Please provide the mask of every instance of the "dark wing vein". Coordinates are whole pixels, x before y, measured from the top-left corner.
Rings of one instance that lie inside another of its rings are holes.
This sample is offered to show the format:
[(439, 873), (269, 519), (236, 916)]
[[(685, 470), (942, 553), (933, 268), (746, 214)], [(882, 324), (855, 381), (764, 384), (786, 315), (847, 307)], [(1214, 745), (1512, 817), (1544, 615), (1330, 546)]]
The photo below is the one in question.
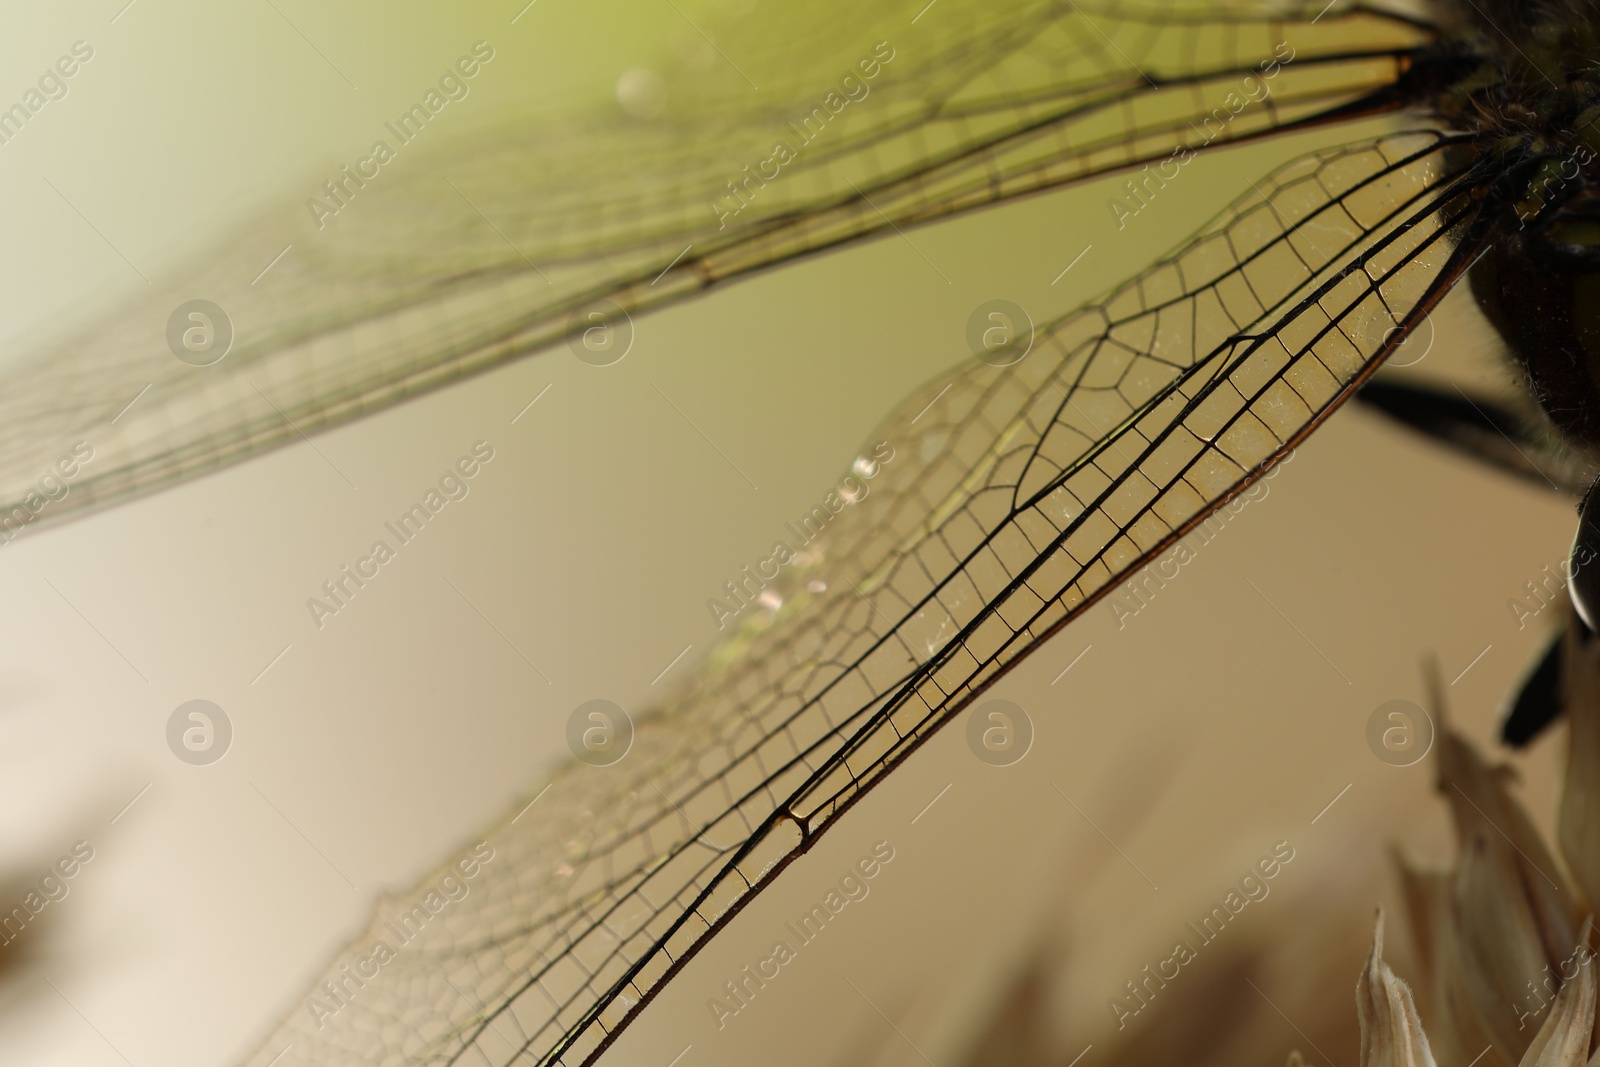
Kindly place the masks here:
[[(917, 390), (874, 436), (898, 451), (865, 496), (806, 544), (795, 575), (772, 583), (784, 605), (722, 646), (687, 693), (639, 723), (634, 753), (610, 770), (574, 766), (555, 774), (535, 819), (499, 825), (486, 836), (498, 852), (470, 895), (436, 919), (335, 1016), (316, 1025), (307, 1010), (296, 1009), (250, 1063), (259, 1067), (287, 1045), (308, 1064), (590, 1063), (697, 949), (891, 768), (1041, 641), (1260, 475), (1344, 399), (1465, 269), (1475, 239), (1464, 235), (1476, 209), (1450, 167), (1451, 137), (1421, 132), (1324, 151), (1285, 166), (1170, 256), (1094, 305), (1049, 324), (1025, 359), (1005, 369), (974, 362)], [(387, 902), (355, 953), (388, 936), (384, 921), (410, 901)]]

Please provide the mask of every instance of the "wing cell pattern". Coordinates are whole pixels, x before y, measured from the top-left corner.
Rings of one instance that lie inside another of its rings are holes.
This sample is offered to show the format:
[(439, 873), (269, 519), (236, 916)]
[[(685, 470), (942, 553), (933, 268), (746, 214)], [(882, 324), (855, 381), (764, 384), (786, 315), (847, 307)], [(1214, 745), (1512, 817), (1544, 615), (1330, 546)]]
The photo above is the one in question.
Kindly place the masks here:
[[(724, 63), (668, 79), (671, 108), (653, 123), (610, 112), (578, 122), (528, 119), (411, 149), (397, 167), (347, 194), (349, 201), (315, 227), (298, 199), (257, 220), (193, 274), (157, 290), (83, 335), (11, 355), (0, 367), (0, 525), (27, 503), (39, 473), (78, 437), (97, 453), (67, 498), (42, 512), (45, 522), (180, 480), (303, 438), (561, 341), (589, 324), (577, 314), (605, 299), (634, 314), (808, 253), (1165, 157), (1179, 145), (1226, 144), (1304, 121), (1393, 83), (1432, 34), (1410, 22), (1362, 10), (1335, 14), (1256, 3), (1225, 7), (1028, 3), (1002, 16), (976, 0), (945, 0), (914, 28), (878, 13), (800, 8), (729, 28), (724, 47), (762, 75), (758, 94)], [(169, 352), (168, 316), (195, 297), (221, 305), (236, 330), (232, 350), (214, 366), (189, 367)], [(863, 98), (845, 104), (838, 81), (881, 41), (893, 52)], [(771, 181), (747, 176), (766, 167), (779, 140), (797, 154)]]
[[(687, 692), (639, 722), (633, 753), (610, 769), (574, 765), (555, 773), (534, 817), (502, 824), (485, 835), (497, 852), (469, 896), (448, 908), (329, 1019), (297, 1007), (249, 1064), (262, 1067), (278, 1055), (321, 1067), (361, 1064), (587, 1064), (694, 952), (888, 770), (1023, 655), (1267, 469), (1343, 399), (1464, 270), (1475, 203), (1462, 190), (1459, 144), (1445, 134), (1415, 133), (1324, 151), (1283, 166), (1178, 250), (1098, 303), (1046, 325), (1026, 358), (1003, 369), (975, 361), (916, 390), (873, 436), (898, 451), (866, 496), (811, 542), (776, 611), (748, 625), (716, 652)], [(359, 952), (383, 937), (399, 900), (384, 902)], [(338, 982), (352, 955), (330, 964), (328, 980)]]

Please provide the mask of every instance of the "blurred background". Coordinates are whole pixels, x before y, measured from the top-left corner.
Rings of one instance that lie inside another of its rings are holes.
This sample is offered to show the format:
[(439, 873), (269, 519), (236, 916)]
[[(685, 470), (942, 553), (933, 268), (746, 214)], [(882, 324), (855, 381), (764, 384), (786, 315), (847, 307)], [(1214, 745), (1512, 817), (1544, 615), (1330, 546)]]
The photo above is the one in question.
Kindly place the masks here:
[[(567, 715), (593, 697), (642, 713), (692, 670), (719, 636), (705, 602), (840, 477), (875, 423), (916, 384), (965, 358), (966, 318), (985, 299), (1013, 299), (1040, 321), (1090, 299), (1146, 264), (1240, 194), (1242, 181), (1331, 139), (1325, 133), (1200, 154), (1178, 185), (1120, 230), (1107, 206), (1115, 178), (793, 264), (638, 320), (628, 358), (603, 369), (551, 350), (174, 490), (16, 539), (0, 556), (0, 880), (8, 910), (76, 840), (94, 848), (69, 890), (0, 952), (0, 1062), (49, 1065), (238, 1063), (291, 1010), (332, 952), (362, 929), (378, 893), (405, 887), (488, 824), (523, 805), (541, 774), (564, 755)], [(1002, 768), (975, 759), (960, 724), (931, 740), (700, 953), (606, 1055), (615, 1064), (1020, 1062), (986, 1028), (1024, 989), (1052, 1049), (1135, 1062), (1280, 1062), (1292, 1047), (1342, 1065), (1355, 1059), (1354, 981), (1376, 906), (1398, 903), (1385, 852), (1393, 841), (1443, 861), (1450, 843), (1428, 762), (1397, 769), (1368, 749), (1367, 718), (1385, 700), (1423, 700), (1423, 659), (1437, 659), (1455, 724), (1487, 744), (1502, 701), (1547, 634), (1553, 610), (1521, 627), (1507, 602), (1567, 555), (1571, 504), (1443, 455), (1354, 409), (1339, 414), (1137, 615), (1117, 621), (1104, 604), (1059, 635), (990, 693), (1024, 708), (1037, 733), (1026, 758)], [(0, 255), (0, 335), (12, 349), (90, 322), (264, 213), (293, 211), (478, 40), (496, 51), (453, 117), (463, 135), (511, 109), (618, 108), (657, 69), (725, 61), (709, 40), (761, 11), (759, 4), (679, 0), (457, 4), (72, 0), (0, 16), (0, 101), (18, 98), (78, 40), (94, 49), (68, 87), (0, 150), (8, 238)], [(495, 456), (444, 513), (340, 613), (317, 628), (305, 603), (480, 440)], [(720, 1029), (707, 1004), (878, 841), (896, 853), (860, 900)], [(1123, 1030), (1108, 1006), (1279, 841), (1296, 857), (1234, 924)], [(1491, 336), (1462, 291), (1433, 315), (1432, 343), (1409, 371), (1498, 390), (1507, 380)], [(225, 757), (202, 767), (175, 759), (165, 732), (174, 708), (197, 698), (224, 709), (234, 733)], [(1530, 809), (1545, 824), (1553, 803), (1553, 742), (1522, 760)]]

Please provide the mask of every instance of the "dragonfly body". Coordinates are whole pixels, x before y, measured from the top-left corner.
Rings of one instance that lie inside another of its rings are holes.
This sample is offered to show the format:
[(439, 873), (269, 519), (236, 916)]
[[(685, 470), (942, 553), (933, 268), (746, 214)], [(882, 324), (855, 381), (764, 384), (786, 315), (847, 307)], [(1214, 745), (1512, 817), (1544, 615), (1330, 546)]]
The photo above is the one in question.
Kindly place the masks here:
[[(1546, 464), (1587, 473), (1586, 483), (1600, 457), (1600, 42), (1594, 5), (1578, 2), (1541, 5), (1465, 0), (1439, 9), (1440, 40), (1417, 55), (1419, 67), (1451, 71), (1455, 75), (1442, 84), (1423, 85), (1414, 79), (1411, 106), (1432, 111), (1439, 125), (1468, 134), (1456, 162), (1481, 210), (1472, 226), (1480, 246), (1468, 276), (1471, 292), (1520, 372), (1527, 394), (1547, 422), (1527, 430), (1526, 451), (1551, 453)], [(1589, 512), (1592, 489), (1581, 507), (1569, 587), (1577, 612), (1592, 627), (1600, 622), (1600, 520)], [(1508, 722), (1507, 736), (1527, 740), (1538, 727)], [(1556, 488), (1569, 488), (1571, 479), (1541, 475)], [(1419, 406), (1410, 422), (1421, 429), (1428, 416)], [(1462, 423), (1447, 431), (1423, 430), (1448, 440)]]
[(1591, 4), (1531, 5), (1498, 3), (1467, 7), (1477, 68), (1439, 100), (1442, 120), (1474, 131), (1491, 178), (1478, 192), (1490, 202), (1486, 222), (1495, 234), (1471, 275), (1472, 293), (1525, 373), (1531, 395), (1568, 443), (1592, 455), (1600, 453), (1600, 165), (1600, 43)]

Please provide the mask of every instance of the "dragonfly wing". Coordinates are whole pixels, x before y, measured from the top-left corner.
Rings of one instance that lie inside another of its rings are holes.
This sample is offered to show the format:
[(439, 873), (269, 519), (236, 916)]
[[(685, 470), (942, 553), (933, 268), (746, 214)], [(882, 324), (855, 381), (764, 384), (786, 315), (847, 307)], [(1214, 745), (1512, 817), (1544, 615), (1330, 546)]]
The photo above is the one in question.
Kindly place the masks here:
[[(1095, 304), (1042, 327), (1022, 359), (1001, 368), (975, 359), (915, 391), (881, 427), (857, 463), (858, 487), (807, 543), (787, 546), (802, 557), (769, 585), (783, 606), (739, 628), (683, 694), (638, 722), (633, 753), (606, 771), (576, 764), (554, 775), (538, 807), (485, 835), (495, 852), (469, 895), (436, 918), (331, 1019), (297, 1008), (250, 1064), (261, 1067), (288, 1044), (308, 1064), (489, 1062), (590, 1063), (674, 972), (892, 767), (1040, 642), (1262, 475), (1361, 383), (1465, 269), (1475, 250), (1470, 228), (1477, 208), (1451, 170), (1461, 145), (1440, 133), (1417, 133), (1320, 152), (1285, 166), (1171, 255)], [(355, 954), (392, 935), (386, 922), (402, 900), (385, 904)]]
[[(1032, 3), (1002, 14), (975, 0), (941, 0), (913, 25), (879, 14), (763, 5), (761, 18), (718, 32), (729, 60), (667, 78), (668, 111), (649, 123), (615, 110), (563, 122), (538, 115), (455, 139), (404, 143), (382, 130), (385, 149), (403, 157), (391, 168), (364, 154), (310, 198), (284, 204), (235, 236), (196, 272), (163, 286), (89, 331), (9, 357), (0, 373), (0, 534), (150, 490), (283, 445), (572, 337), (593, 324), (585, 312), (603, 300), (634, 314), (799, 256), (1193, 149), (1241, 140), (1315, 118), (1395, 83), (1432, 32), (1399, 18), (1363, 11), (1341, 14), (1260, 4), (1140, 7)], [(67, 496), (44, 509), (34, 483), (77, 440), (95, 451)], [(190, 319), (184, 305), (200, 297), (221, 308), (227, 321)], [(185, 337), (204, 350), (180, 363)], [(760, 72), (760, 92), (744, 82), (744, 68)]]

